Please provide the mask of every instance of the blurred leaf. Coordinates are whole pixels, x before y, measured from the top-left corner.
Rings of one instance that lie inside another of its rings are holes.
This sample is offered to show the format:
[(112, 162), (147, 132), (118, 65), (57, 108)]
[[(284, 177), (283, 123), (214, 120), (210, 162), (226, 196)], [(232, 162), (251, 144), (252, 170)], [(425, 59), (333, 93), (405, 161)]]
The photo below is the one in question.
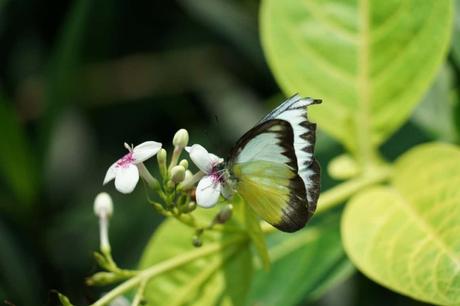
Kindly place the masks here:
[(8, 0), (0, 0), (0, 9), (1, 11), (6, 4), (7, 4)]
[[(0, 129), (2, 132), (2, 140), (0, 143), (0, 171), (6, 182), (15, 194), (17, 199), (23, 204), (30, 205), (37, 195), (38, 184), (36, 168), (34, 161), (33, 154), (29, 145), (24, 131), (19, 121), (15, 112), (0, 95)], [(25, 209), (25, 207), (7, 207), (10, 209)]]
[(235, 216), (241, 221), (243, 225), (247, 230), (256, 250), (261, 262), (264, 269), (268, 270), (270, 266), (270, 260), (266, 243), (264, 234), (261, 229), (259, 220), (258, 218), (251, 209), (244, 201), (240, 196), (234, 196), (234, 204)]
[(458, 305), (460, 301), (460, 236), (458, 232), (460, 224), (460, 149), (454, 145), (433, 143), (416, 147), (401, 157), (397, 162), (391, 182), (391, 187), (374, 187), (355, 196), (347, 206), (342, 221), (342, 232), (345, 249), (352, 260), (363, 273), (379, 283), (393, 290), (420, 300), (438, 305)]
[(429, 86), (446, 54), (452, 27), (452, 2), (435, 0), (381, 1), (347, 1), (331, 0), (327, 1), (293, 0), (282, 1), (263, 0), (261, 11), (261, 29), (263, 47), (270, 66), (279, 84), (287, 95), (298, 92), (303, 95), (324, 99), (324, 104), (311, 108), (312, 118), (326, 131), (342, 142), (352, 152), (366, 158), (371, 150), (368, 146), (380, 144), (406, 120)]
[[(231, 221), (222, 232), (214, 231), (203, 234), (203, 248), (211, 244), (225, 244), (223, 250), (202, 258), (195, 260), (165, 274), (160, 275), (150, 281), (147, 285), (145, 295), (146, 300), (153, 305), (222, 305), (240, 305), (245, 299), (251, 282), (252, 270), (252, 261), (249, 240), (245, 233), (240, 230)], [(155, 233), (145, 250), (140, 263), (140, 268), (145, 268), (187, 252), (193, 250), (192, 241), (194, 230), (171, 218), (163, 223)], [(205, 224), (211, 221), (217, 210), (198, 210), (195, 215), (201, 220), (206, 220)], [(236, 238), (237, 242), (231, 243)]]
[(444, 65), (433, 85), (416, 109), (413, 115), (413, 119), (415, 123), (438, 139), (453, 142), (459, 138), (455, 127), (454, 117), (455, 99), (456, 97), (453, 91), (453, 72), (448, 65)]
[(247, 55), (257, 64), (262, 64), (262, 51), (257, 39), (257, 20), (243, 8), (240, 2), (236, 1), (214, 0), (203, 0), (199, 1), (191, 0), (180, 0), (179, 2), (192, 14), (198, 18), (198, 21), (208, 24), (212, 30), (220, 32), (232, 42)]
[(460, 0), (455, 0), (455, 4), (454, 29), (452, 47), (452, 54), (455, 61), (458, 67), (460, 68)]
[(38, 275), (36, 269), (33, 265), (33, 257), (29, 256), (17, 243), (17, 237), (0, 221), (0, 283), (2, 283), (0, 286), (5, 288), (8, 294), (5, 298), (18, 305), (36, 305), (39, 300), (39, 293), (42, 288), (38, 279)]
[(278, 231), (268, 236), (270, 256), (272, 260), (272, 265), (270, 271), (257, 270), (250, 294), (248, 305), (262, 305), (266, 306), (275, 305), (291, 306), (298, 305), (301, 301), (314, 299), (350, 275), (353, 271), (353, 267), (347, 258), (341, 245), (339, 226), (340, 213), (336, 211), (327, 215), (319, 216), (312, 220), (316, 224), (310, 224), (303, 230), (289, 234)]
[(54, 53), (54, 57), (51, 59), (47, 81), (46, 90), (46, 98), (45, 113), (43, 125), (43, 141), (48, 141), (48, 137), (55, 120), (65, 106), (74, 103), (80, 99), (78, 81), (81, 57), (83, 46), (84, 37), (87, 30), (87, 25), (93, 2), (89, 0), (75, 0), (62, 30), (59, 40)]

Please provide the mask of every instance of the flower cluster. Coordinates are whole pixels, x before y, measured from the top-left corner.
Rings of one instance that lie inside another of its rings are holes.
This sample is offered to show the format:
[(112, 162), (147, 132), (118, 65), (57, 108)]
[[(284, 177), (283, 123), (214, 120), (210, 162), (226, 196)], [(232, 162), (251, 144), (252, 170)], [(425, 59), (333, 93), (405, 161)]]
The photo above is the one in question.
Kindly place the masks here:
[[(228, 173), (224, 166), (224, 160), (208, 151), (202, 146), (198, 144), (188, 146), (189, 135), (185, 129), (181, 129), (175, 135), (173, 139), (174, 150), (168, 167), (167, 164), (167, 152), (163, 149), (161, 143), (153, 141), (148, 141), (134, 147), (124, 143), (128, 153), (111, 165), (108, 170), (104, 179), (103, 185), (115, 179), (115, 186), (118, 191), (125, 194), (130, 193), (135, 189), (140, 177), (162, 197), (165, 203), (156, 206), (161, 212), (175, 211), (188, 212), (194, 209), (194, 201), (199, 207), (210, 208), (217, 204), (221, 195), (227, 199), (231, 198), (233, 192), (228, 183)], [(157, 155), (161, 180), (153, 177), (144, 164), (146, 160)], [(184, 149), (188, 152), (190, 158), (200, 171), (193, 174), (188, 168), (188, 161), (184, 159), (178, 163), (181, 154)]]
[[(232, 197), (233, 192), (229, 184), (229, 175), (223, 159), (207, 151), (203, 146), (196, 144), (188, 146), (189, 136), (185, 129), (180, 129), (173, 138), (173, 150), (168, 164), (168, 153), (159, 142), (147, 141), (136, 146), (124, 144), (128, 152), (110, 166), (106, 173), (103, 183), (105, 185), (114, 179), (115, 189), (124, 194), (132, 193), (141, 178), (147, 187), (148, 200), (158, 212), (168, 217), (172, 217), (194, 228), (195, 233), (191, 238), (192, 243), (196, 248), (202, 245), (202, 236), (205, 231), (212, 229), (217, 225), (226, 223), (232, 216), (233, 207), (231, 204), (223, 205), (213, 219), (209, 220), (209, 224), (198, 224), (191, 213), (197, 206), (207, 208), (215, 206), (219, 203), (219, 199), (226, 200)], [(99, 220), (99, 251), (94, 253), (95, 258), (98, 264), (103, 270), (94, 274), (86, 279), (87, 286), (106, 285), (126, 279), (131, 279), (139, 275), (139, 271), (123, 269), (118, 266), (112, 257), (109, 236), (109, 222), (114, 210), (112, 200), (108, 193), (102, 192), (95, 197), (94, 204), (94, 212)], [(158, 175), (154, 176), (148, 169), (146, 161), (155, 156), (157, 157)], [(194, 174), (189, 168), (189, 163), (187, 159), (181, 159), (181, 155), (185, 150), (188, 154), (190, 159), (198, 169)], [(71, 305), (67, 297), (58, 294), (62, 305)], [(142, 288), (135, 298), (132, 305), (138, 305), (142, 296)], [(151, 198), (152, 191), (155, 195), (155, 200)], [(118, 295), (119, 301), (124, 301), (122, 297)]]

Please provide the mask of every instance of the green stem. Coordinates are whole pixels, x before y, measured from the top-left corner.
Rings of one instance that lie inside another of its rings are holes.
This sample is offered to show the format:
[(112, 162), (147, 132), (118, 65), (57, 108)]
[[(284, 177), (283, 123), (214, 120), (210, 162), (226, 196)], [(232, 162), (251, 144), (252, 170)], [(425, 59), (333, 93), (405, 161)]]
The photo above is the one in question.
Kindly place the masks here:
[(142, 300), (144, 295), (145, 288), (147, 281), (142, 281), (139, 286), (135, 296), (131, 305), (133, 306), (137, 306), (141, 305)]
[(152, 278), (161, 274), (175, 269), (197, 259), (220, 251), (233, 244), (237, 244), (248, 238), (244, 236), (243, 236), (230, 239), (222, 243), (213, 243), (192, 251), (165, 261), (161, 262), (142, 271), (141, 271), (135, 276), (116, 287), (106, 294), (100, 299), (90, 306), (101, 306), (106, 305), (115, 298), (132, 289), (144, 282), (146, 282)]
[(382, 168), (364, 176), (355, 178), (338, 185), (325, 192), (321, 194), (318, 203), (318, 207), (316, 211), (316, 215), (322, 213), (342, 203), (349, 198), (359, 191), (363, 189), (373, 185), (377, 183), (385, 181), (390, 175), (390, 171), (386, 168)]

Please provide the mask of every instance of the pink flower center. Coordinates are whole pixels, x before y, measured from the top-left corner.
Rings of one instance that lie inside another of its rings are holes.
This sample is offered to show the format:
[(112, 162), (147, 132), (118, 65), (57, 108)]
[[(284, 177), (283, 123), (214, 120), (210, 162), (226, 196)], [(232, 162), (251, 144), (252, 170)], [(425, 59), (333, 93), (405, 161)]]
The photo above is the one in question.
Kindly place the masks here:
[(131, 152), (127, 153), (127, 154), (117, 161), (117, 167), (121, 167), (125, 168), (134, 163), (133, 153)]
[(216, 184), (223, 183), (224, 180), (222, 171), (218, 171), (220, 170), (215, 166), (213, 166), (211, 171), (209, 175), (211, 177), (213, 184)]

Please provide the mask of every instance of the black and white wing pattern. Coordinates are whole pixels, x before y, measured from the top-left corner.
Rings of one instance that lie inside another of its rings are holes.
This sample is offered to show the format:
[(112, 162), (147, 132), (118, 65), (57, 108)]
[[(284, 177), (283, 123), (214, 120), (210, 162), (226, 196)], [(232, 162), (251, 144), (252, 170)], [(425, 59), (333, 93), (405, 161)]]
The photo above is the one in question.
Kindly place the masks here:
[(315, 212), (317, 202), (320, 192), (320, 168), (318, 163), (314, 156), (314, 152), (316, 136), (316, 124), (308, 121), (307, 112), (307, 106), (314, 104), (321, 104), (321, 100), (309, 98), (303, 98), (296, 94), (288, 99), (262, 119), (258, 124), (275, 119), (286, 120), (292, 127), (294, 135), (294, 149), (298, 167), (298, 173), (305, 185), (307, 195), (308, 207), (311, 213)]

